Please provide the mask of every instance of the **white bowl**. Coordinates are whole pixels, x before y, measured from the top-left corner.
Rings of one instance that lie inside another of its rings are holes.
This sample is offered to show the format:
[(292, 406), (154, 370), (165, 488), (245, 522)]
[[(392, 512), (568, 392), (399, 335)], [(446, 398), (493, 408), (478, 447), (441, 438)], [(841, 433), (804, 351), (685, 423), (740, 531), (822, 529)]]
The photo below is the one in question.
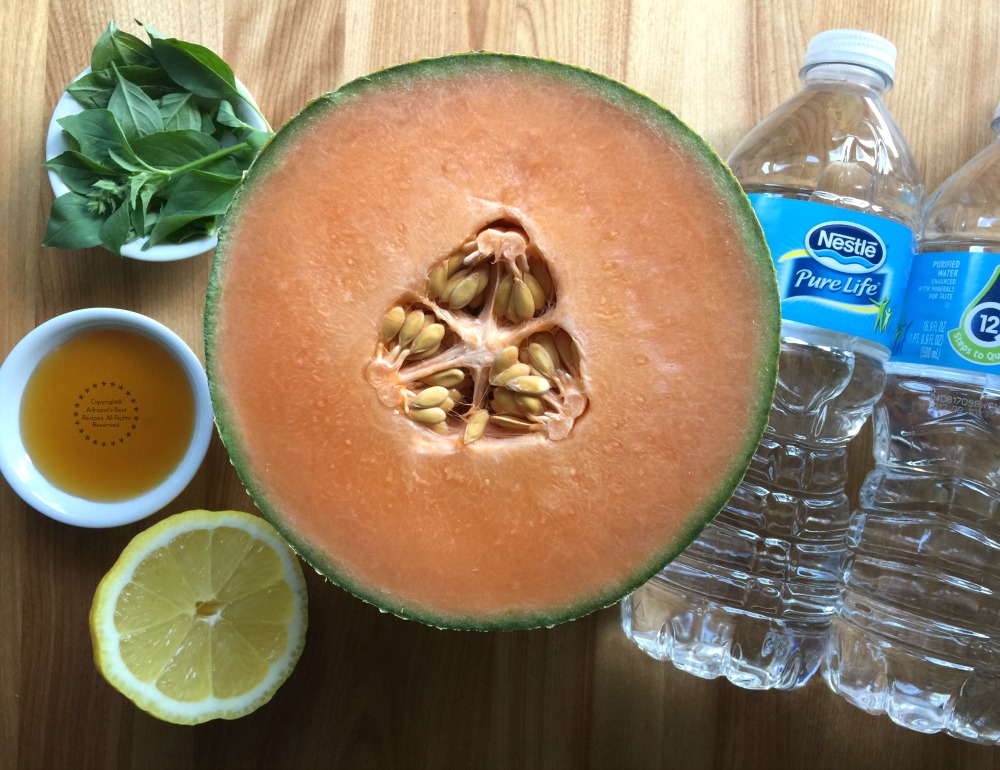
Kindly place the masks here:
[[(213, 430), (213, 415), (205, 370), (197, 357), (180, 337), (160, 323), (138, 313), (114, 308), (89, 308), (74, 311), (55, 317), (32, 330), (14, 348), (0, 367), (0, 471), (14, 490), (27, 504), (53, 519), (78, 526), (95, 528), (116, 526), (135, 522), (163, 508), (181, 493), (198, 470), (205, 456)], [(124, 330), (140, 334), (158, 343), (172, 355), (184, 371), (194, 396), (195, 426), (188, 448), (179, 464), (161, 484), (138, 497), (116, 502), (95, 502), (68, 493), (46, 480), (34, 466), (24, 446), (20, 428), (20, 407), (25, 386), (41, 359), (54, 348), (83, 332), (98, 329)]]
[[(163, 262), (181, 260), (202, 254), (216, 248), (217, 237), (212, 235), (178, 244), (162, 244), (143, 250), (147, 237), (136, 239), (124, 245), (121, 250), (122, 256), (142, 261)], [(46, 160), (50, 160), (69, 149), (62, 127), (57, 123), (58, 119), (81, 112), (85, 109), (68, 92), (64, 92), (57, 103), (48, 127), (45, 148)], [(241, 101), (233, 107), (239, 117), (254, 128), (270, 131), (270, 126), (257, 112)], [(57, 173), (49, 168), (48, 175), (53, 194), (57, 197), (69, 191)], [(241, 82), (237, 79), (237, 90), (256, 107), (256, 102)], [(75, 78), (74, 82), (92, 71), (88, 66)]]

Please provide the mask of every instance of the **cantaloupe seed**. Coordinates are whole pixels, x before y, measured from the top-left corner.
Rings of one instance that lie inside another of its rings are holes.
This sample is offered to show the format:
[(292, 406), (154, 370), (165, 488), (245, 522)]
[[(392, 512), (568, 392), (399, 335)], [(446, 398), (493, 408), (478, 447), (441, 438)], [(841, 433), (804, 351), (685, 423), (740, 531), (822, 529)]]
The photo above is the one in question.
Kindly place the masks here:
[[(427, 282), (396, 302), (383, 316), (373, 358), (366, 370), (367, 381), (376, 389), (383, 404), (438, 434), (467, 445), (484, 437), (509, 440), (535, 432), (554, 440), (565, 438), (590, 403), (581, 374), (579, 348), (568, 332), (546, 319), (557, 303), (556, 285), (542, 255), (519, 225), (504, 221), (487, 227), (429, 268)], [(471, 394), (448, 388), (471, 388)]]
[(387, 343), (396, 337), (402, 328), (407, 314), (402, 306), (395, 306), (388, 311), (384, 317), (381, 328), (381, 335), (383, 342)]

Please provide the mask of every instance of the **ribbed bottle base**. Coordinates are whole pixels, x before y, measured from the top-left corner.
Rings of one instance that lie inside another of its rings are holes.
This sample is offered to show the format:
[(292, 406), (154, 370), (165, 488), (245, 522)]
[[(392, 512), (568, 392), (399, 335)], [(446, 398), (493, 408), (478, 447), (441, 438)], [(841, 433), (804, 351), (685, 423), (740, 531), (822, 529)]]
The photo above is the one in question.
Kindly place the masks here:
[(863, 633), (844, 618), (834, 618), (830, 644), (825, 654), (823, 676), (830, 688), (854, 705), (872, 714), (885, 714), (897, 724), (922, 733), (944, 732), (955, 737), (981, 744), (1000, 744), (1000, 674), (981, 670), (928, 656), (895, 641), (874, 636), (870, 631)]
[(645, 653), (658, 660), (669, 660), (679, 669), (705, 679), (723, 677), (742, 688), (758, 690), (772, 689), (789, 690), (803, 686), (818, 669), (828, 637), (829, 625), (797, 624), (725, 607), (701, 597), (681, 596), (655, 578), (621, 601), (621, 621), (624, 632)]

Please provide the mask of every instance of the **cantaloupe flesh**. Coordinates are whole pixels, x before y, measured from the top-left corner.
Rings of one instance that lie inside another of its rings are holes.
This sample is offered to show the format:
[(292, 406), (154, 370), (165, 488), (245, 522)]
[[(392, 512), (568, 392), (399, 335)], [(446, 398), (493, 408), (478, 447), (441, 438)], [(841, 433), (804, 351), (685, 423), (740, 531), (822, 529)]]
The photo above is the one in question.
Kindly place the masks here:
[[(381, 608), (445, 625), (488, 627), (538, 625), (612, 602), (686, 544), (725, 501), (744, 469), (763, 425), (773, 382), (778, 320), (772, 276), (727, 174), (700, 146), (624, 102), (616, 104), (577, 82), (518, 68), (510, 75), (496, 70), (390, 80), (308, 110), (260, 163), (241, 197), (225, 235), (209, 347), (221, 431), (245, 480), (265, 511), (315, 565)], [(383, 405), (364, 378), (383, 314), (406, 290), (420, 290), (434, 264), (487, 224), (502, 218), (519, 222), (547, 258), (559, 292), (552, 320), (574, 334), (582, 353), (590, 408), (564, 441), (540, 436), (485, 439), (466, 446), (445, 440)]]

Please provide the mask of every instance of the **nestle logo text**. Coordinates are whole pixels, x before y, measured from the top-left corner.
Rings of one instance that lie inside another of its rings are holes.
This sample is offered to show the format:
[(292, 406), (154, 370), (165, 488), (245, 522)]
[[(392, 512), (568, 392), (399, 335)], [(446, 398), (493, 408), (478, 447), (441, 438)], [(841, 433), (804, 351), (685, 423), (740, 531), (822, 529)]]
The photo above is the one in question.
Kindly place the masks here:
[(828, 268), (840, 272), (857, 274), (874, 271), (884, 263), (886, 256), (886, 246), (877, 234), (865, 227), (851, 222), (840, 221), (823, 223), (814, 227), (807, 233), (805, 243), (806, 251), (815, 259)]
[(880, 247), (878, 243), (863, 238), (841, 235), (824, 230), (820, 230), (817, 235), (816, 246), (823, 248), (829, 248), (844, 254), (854, 254), (870, 260), (878, 257)]

